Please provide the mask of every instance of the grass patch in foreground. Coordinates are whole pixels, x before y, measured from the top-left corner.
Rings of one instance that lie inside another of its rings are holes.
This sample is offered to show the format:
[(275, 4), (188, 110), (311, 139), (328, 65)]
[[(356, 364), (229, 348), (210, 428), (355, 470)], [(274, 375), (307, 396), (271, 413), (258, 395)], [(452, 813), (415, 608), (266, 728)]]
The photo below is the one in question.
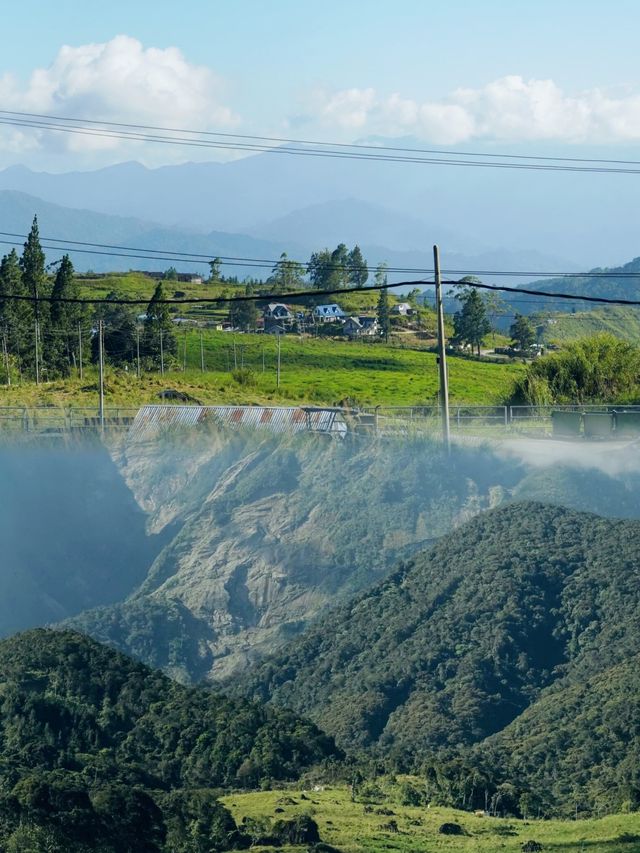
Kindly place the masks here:
[[(557, 820), (523, 820), (477, 817), (470, 813), (445, 808), (408, 807), (387, 800), (383, 805), (351, 802), (348, 789), (343, 786), (325, 788), (319, 791), (295, 789), (235, 794), (224, 797), (223, 801), (239, 823), (243, 817), (276, 819), (290, 818), (303, 813), (310, 814), (318, 825), (322, 841), (346, 853), (387, 853), (394, 850), (403, 853), (463, 853), (496, 853), (519, 853), (527, 840), (534, 840), (543, 845), (543, 850), (555, 853), (631, 853), (640, 849), (640, 814), (616, 815), (596, 820), (563, 821)], [(437, 832), (444, 822), (461, 824), (467, 834), (462, 836), (447, 836)], [(306, 846), (278, 848), (290, 852), (307, 850)], [(375, 813), (384, 809), (392, 814)], [(274, 849), (255, 847), (265, 851)]]

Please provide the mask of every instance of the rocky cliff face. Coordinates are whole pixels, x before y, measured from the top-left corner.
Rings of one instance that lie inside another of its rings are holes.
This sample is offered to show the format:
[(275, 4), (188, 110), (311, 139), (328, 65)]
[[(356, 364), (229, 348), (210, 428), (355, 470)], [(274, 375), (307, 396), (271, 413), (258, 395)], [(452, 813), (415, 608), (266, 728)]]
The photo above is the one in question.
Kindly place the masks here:
[[(148, 529), (156, 534), (171, 529), (173, 537), (153, 563), (145, 580), (122, 606), (86, 613), (72, 624), (168, 670), (181, 679), (224, 678), (286, 642), (329, 607), (376, 582), (401, 557), (411, 554), (473, 515), (501, 501), (507, 491), (523, 476), (518, 464), (503, 462), (480, 451), (460, 451), (448, 460), (437, 446), (426, 440), (403, 442), (367, 439), (330, 440), (323, 436), (269, 437), (210, 432), (203, 436), (188, 433), (126, 446), (115, 459), (138, 502), (148, 515)], [(188, 649), (181, 634), (185, 617), (191, 624)]]
[(113, 453), (114, 462), (146, 517), (148, 533), (167, 541), (157, 557), (143, 568), (138, 584), (116, 604), (95, 608), (74, 619), (71, 625), (165, 670), (181, 680), (225, 679), (281, 646), (333, 606), (379, 581), (399, 560), (414, 553), (486, 509), (517, 497), (552, 495), (554, 502), (611, 515), (632, 516), (640, 512), (640, 474), (615, 479), (603, 472), (554, 466), (537, 472), (516, 460), (479, 447), (457, 448), (451, 457), (444, 457), (439, 446), (425, 439), (392, 440), (363, 437), (335, 440), (316, 435), (280, 436), (194, 429), (157, 436), (151, 441), (127, 442)]

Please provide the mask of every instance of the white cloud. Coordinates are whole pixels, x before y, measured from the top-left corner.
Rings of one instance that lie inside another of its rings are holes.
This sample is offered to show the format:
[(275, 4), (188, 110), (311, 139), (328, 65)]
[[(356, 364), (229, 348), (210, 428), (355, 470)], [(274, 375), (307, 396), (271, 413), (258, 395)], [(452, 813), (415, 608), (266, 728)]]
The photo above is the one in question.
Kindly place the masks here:
[(625, 94), (617, 97), (598, 88), (568, 95), (552, 80), (530, 79), (511, 74), (479, 88), (460, 88), (439, 101), (422, 101), (403, 97), (399, 94), (382, 95), (371, 89), (350, 89), (329, 93), (316, 93), (311, 102), (315, 120), (327, 127), (353, 128), (389, 135), (411, 133), (433, 143), (451, 144), (477, 140), (505, 141), (550, 140), (579, 143), (586, 142), (616, 143), (640, 140), (640, 93)]
[[(178, 48), (146, 48), (136, 39), (121, 34), (105, 43), (77, 47), (63, 46), (50, 67), (35, 69), (24, 84), (8, 73), (0, 78), (0, 105), (2, 109), (143, 124), (201, 129), (231, 128), (239, 121), (230, 108), (221, 103), (223, 84), (210, 68), (189, 63)], [(25, 140), (33, 148), (34, 142), (44, 149), (59, 149), (78, 152), (107, 151), (123, 153), (125, 149), (139, 157), (144, 153), (142, 147), (116, 140), (89, 136), (11, 131), (2, 137), (2, 147), (11, 150)], [(181, 150), (181, 159), (185, 159), (186, 148)]]
[(325, 123), (347, 129), (355, 129), (362, 128), (366, 123), (371, 112), (376, 106), (376, 98), (375, 91), (371, 88), (365, 89), (351, 88), (330, 94), (320, 91), (314, 94), (314, 100), (319, 104), (321, 117)]

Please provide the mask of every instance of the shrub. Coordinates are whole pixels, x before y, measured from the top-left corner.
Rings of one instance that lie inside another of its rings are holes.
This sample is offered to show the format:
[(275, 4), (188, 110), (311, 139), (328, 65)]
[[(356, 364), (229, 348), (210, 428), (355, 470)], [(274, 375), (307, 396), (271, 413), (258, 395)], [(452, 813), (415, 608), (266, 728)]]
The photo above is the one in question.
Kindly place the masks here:
[(252, 369), (243, 367), (232, 370), (232, 377), (237, 384), (244, 387), (255, 387), (257, 384), (257, 378), (255, 373)]

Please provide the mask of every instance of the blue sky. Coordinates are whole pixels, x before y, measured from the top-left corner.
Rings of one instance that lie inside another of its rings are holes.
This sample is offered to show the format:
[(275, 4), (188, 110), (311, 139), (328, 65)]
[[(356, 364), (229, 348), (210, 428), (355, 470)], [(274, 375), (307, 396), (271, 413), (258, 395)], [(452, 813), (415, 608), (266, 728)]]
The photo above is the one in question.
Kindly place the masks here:
[[(558, 151), (566, 144), (628, 145), (640, 140), (640, 69), (636, 45), (640, 13), (638, 2), (510, 2), (499, 0), (446, 2), (335, 0), (313, 3), (302, 0), (185, 0), (181, 3), (158, 0), (113, 0), (109, 3), (72, 0), (25, 0), (13, 6), (0, 60), (0, 107), (111, 119), (180, 122), (182, 126), (273, 134), (285, 133), (345, 141), (370, 136), (405, 136), (442, 144), (552, 143)], [(130, 157), (126, 148), (74, 145), (65, 140), (6, 135), (0, 142), (0, 164), (21, 160), (61, 168), (70, 152), (88, 165)], [(151, 158), (184, 159), (183, 151), (148, 154)], [(113, 45), (99, 56), (86, 45)], [(131, 70), (118, 79), (110, 71), (127, 65)], [(63, 44), (76, 51), (61, 60)], [(180, 60), (166, 52), (176, 47)], [(129, 39), (112, 42), (118, 34)]]

